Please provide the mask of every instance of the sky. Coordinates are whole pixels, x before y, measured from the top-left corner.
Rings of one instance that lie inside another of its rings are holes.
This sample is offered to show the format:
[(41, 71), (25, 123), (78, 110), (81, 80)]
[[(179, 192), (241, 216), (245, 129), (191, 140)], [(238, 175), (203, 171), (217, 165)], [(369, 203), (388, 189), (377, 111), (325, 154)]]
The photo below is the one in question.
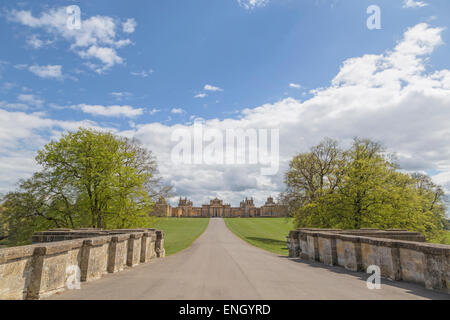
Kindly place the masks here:
[[(270, 195), (274, 197), (284, 190), (283, 175), (294, 154), (306, 151), (326, 137), (338, 139), (345, 147), (354, 137), (369, 138), (383, 143), (389, 152), (395, 152), (400, 165), (405, 172), (425, 172), (450, 195), (450, 1), (444, 0), (252, 0), (76, 1), (0, 1), (0, 193), (16, 189), (18, 179), (28, 177), (39, 168), (34, 160), (36, 152), (52, 139), (56, 139), (69, 130), (85, 127), (111, 131), (119, 135), (137, 139), (156, 155), (163, 180), (174, 187), (173, 205), (178, 196), (187, 196), (198, 206), (216, 196), (235, 206), (245, 197), (253, 197), (258, 206)], [(261, 164), (176, 164), (170, 156), (176, 143), (171, 137), (175, 129), (191, 130), (199, 120), (206, 129), (279, 129), (279, 171), (273, 175), (261, 175)], [(79, 29), (68, 28), (66, 7), (76, 4), (80, 9), (81, 25)], [(366, 12), (372, 4), (380, 9), (380, 29), (368, 29), (367, 21), (373, 12)]]

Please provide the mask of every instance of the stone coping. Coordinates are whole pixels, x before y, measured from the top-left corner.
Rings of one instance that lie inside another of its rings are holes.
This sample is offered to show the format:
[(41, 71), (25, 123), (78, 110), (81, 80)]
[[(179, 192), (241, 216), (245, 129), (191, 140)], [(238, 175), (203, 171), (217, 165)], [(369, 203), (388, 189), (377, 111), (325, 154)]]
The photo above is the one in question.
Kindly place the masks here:
[(62, 241), (62, 242), (46, 244), (47, 245), (37, 245), (34, 251), (35, 255), (38, 255), (43, 256), (56, 254), (66, 252), (72, 250), (72, 245), (71, 241)]
[(143, 233), (131, 233), (130, 236), (131, 239), (139, 239), (143, 237)]
[[(101, 234), (96, 233), (87, 240), (88, 235), (91, 236), (92, 229), (81, 230), (63, 229), (52, 229), (48, 231), (36, 232), (33, 236), (59, 235), (63, 236), (72, 235), (82, 235), (82, 237), (75, 239), (37, 243), (30, 245), (2, 248), (0, 248), (0, 264), (33, 256), (34, 254), (39, 255), (49, 255), (56, 254), (80, 248), (83, 246), (100, 246), (108, 242), (118, 242), (125, 241), (129, 239), (140, 239), (143, 237), (147, 237), (154, 241), (163, 237), (164, 232), (151, 228), (146, 229), (132, 229), (114, 230), (114, 233), (110, 231), (102, 230)], [(126, 233), (123, 231), (129, 231)]]
[[(306, 236), (318, 237), (334, 239), (356, 243), (365, 243), (373, 245), (395, 248), (400, 248), (409, 249), (431, 254), (450, 256), (450, 245), (427, 243), (423, 242), (400, 240), (396, 239), (378, 238), (376, 236), (370, 237), (368, 236), (352, 235), (341, 233), (325, 231), (318, 232), (316, 228), (315, 231), (308, 231), (304, 229), (298, 229), (295, 231), (291, 231), (289, 236), (294, 235), (293, 239), (297, 239), (299, 238), (305, 240)], [(381, 231), (380, 234), (384, 234)]]
[(8, 261), (29, 257), (33, 256), (35, 248), (38, 246), (36, 245), (25, 245), (27, 246), (13, 247), (0, 249), (0, 263), (5, 263)]
[(130, 234), (118, 234), (113, 236), (112, 237), (112, 242), (119, 242), (127, 240), (130, 238)]
[(100, 246), (108, 242), (112, 242), (111, 241), (112, 236), (103, 236), (99, 237), (95, 237), (90, 239), (87, 239), (83, 241), (83, 245), (94, 246)]
[(30, 257), (35, 254), (40, 255), (48, 255), (57, 254), (63, 252), (69, 251), (73, 249), (80, 248), (86, 240), (81, 239), (77, 240), (70, 240), (55, 242), (40, 243), (31, 245), (12, 247), (0, 249), (0, 264), (5, 263), (9, 261)]

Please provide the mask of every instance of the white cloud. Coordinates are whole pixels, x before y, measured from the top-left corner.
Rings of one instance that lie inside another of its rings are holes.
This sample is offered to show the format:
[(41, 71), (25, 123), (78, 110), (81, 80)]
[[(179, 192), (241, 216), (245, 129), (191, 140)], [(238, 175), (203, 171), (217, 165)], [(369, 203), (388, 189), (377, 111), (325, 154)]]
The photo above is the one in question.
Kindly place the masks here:
[(212, 91), (214, 92), (219, 91), (223, 91), (223, 89), (219, 87), (207, 84), (204, 86), (204, 90), (208, 91)]
[(13, 66), (15, 69), (22, 70), (26, 69), (28, 66), (27, 64), (17, 64)]
[(127, 19), (127, 21), (122, 24), (123, 32), (128, 33), (133, 33), (135, 30), (137, 24), (135, 20), (135, 19), (130, 18), (132, 19)]
[(184, 112), (186, 111), (181, 108), (173, 108), (171, 111), (172, 114), (181, 114), (186, 113)]
[(115, 98), (120, 101), (124, 99), (128, 98), (132, 96), (132, 93), (128, 92), (112, 92), (111, 95)]
[[(41, 28), (45, 30), (53, 36), (62, 38), (70, 42), (70, 48), (79, 54), (82, 58), (89, 59), (98, 59), (103, 64), (103, 68), (96, 68), (96, 71), (108, 69), (114, 65), (122, 63), (123, 59), (117, 54), (115, 49), (131, 43), (128, 39), (118, 39), (116, 31), (118, 23), (115, 19), (107, 16), (95, 16), (82, 20), (81, 29), (71, 29), (66, 26), (68, 16), (65, 7), (50, 9), (41, 13), (40, 17), (36, 17), (32, 15), (31, 11), (21, 10), (13, 10), (9, 12), (7, 18), (11, 21), (16, 22), (34, 29)], [(38, 46), (43, 45), (38, 40), (33, 43)]]
[(132, 118), (143, 114), (143, 108), (134, 108), (130, 106), (123, 106), (115, 105), (111, 106), (93, 105), (79, 104), (81, 105), (76, 106), (84, 112), (93, 115), (97, 116), (114, 117), (118, 117), (122, 116)]
[(11, 103), (4, 101), (0, 101), (0, 108), (9, 109), (21, 110), (25, 110), (28, 109), (28, 105), (23, 103)]
[(161, 111), (161, 109), (154, 108), (150, 110), (149, 113), (151, 115), (153, 115)]
[[(313, 90), (311, 98), (302, 102), (292, 98), (243, 110), (236, 119), (210, 119), (204, 121), (204, 127), (224, 130), (228, 128), (256, 129), (275, 128), (280, 129), (280, 170), (277, 176), (260, 176), (260, 165), (175, 165), (171, 162), (170, 153), (175, 144), (170, 138), (173, 131), (180, 128), (192, 130), (192, 125), (184, 124), (167, 125), (156, 122), (138, 125), (119, 134), (136, 138), (157, 155), (161, 173), (166, 181), (174, 185), (178, 194), (191, 197), (197, 206), (215, 195), (236, 206), (244, 196), (253, 196), (259, 206), (270, 193), (274, 196), (283, 189), (283, 173), (293, 155), (303, 152), (327, 136), (339, 139), (345, 146), (355, 136), (371, 138), (382, 142), (392, 151), (396, 151), (400, 165), (407, 171), (435, 171), (440, 173), (433, 178), (450, 192), (450, 69), (427, 71), (429, 55), (442, 43), (440, 28), (433, 28), (426, 24), (419, 24), (406, 31), (403, 38), (392, 49), (380, 54), (369, 54), (345, 60), (329, 87)], [(0, 110), (0, 153), (4, 147), (8, 151), (0, 155), (0, 163), (4, 160), (12, 166), (10, 170), (13, 177), (20, 175), (23, 162), (15, 170), (10, 150), (17, 150), (18, 143), (27, 143), (27, 150), (34, 149), (49, 139), (42, 131), (57, 126), (70, 127), (67, 123), (47, 119), (42, 116)], [(0, 176), (0, 186), (11, 185), (12, 179)], [(32, 153), (23, 152), (23, 160), (32, 157)]]
[(290, 82), (289, 87), (297, 89), (300, 89), (301, 87), (301, 85), (293, 83), (291, 83)]
[(33, 35), (27, 38), (27, 44), (29, 45), (33, 48), (37, 49), (41, 48), (44, 44), (44, 42), (42, 40), (41, 41), (37, 35)]
[(262, 7), (266, 6), (269, 2), (269, 0), (238, 0), (239, 5), (245, 8), (246, 9), (250, 10), (258, 7)]
[(139, 72), (131, 72), (130, 74), (134, 76), (139, 76), (145, 78), (152, 74), (154, 71), (151, 69), (147, 70), (143, 70)]
[(32, 94), (19, 94), (17, 99), (21, 102), (26, 104), (35, 106), (40, 107), (43, 105), (44, 101), (45, 100), (40, 99), (34, 95)]
[[(42, 113), (32, 113), (28, 114), (24, 112), (8, 111), (0, 109), (0, 192), (7, 192), (14, 188), (19, 178), (27, 178), (38, 169), (37, 165), (34, 160), (36, 150), (40, 148), (51, 139), (59, 137), (62, 132), (66, 130), (75, 130), (81, 127), (88, 127), (101, 130), (106, 130), (101, 128), (94, 122), (85, 120), (83, 121), (62, 121), (45, 118)], [(108, 130), (114, 132), (113, 128)]]
[(428, 3), (424, 2), (425, 1), (411, 0), (404, 0), (403, 8), (415, 8), (428, 6)]
[(193, 97), (196, 98), (204, 98), (208, 95), (204, 93), (200, 93), (198, 94), (197, 94)]
[[(435, 177), (436, 182), (442, 183), (450, 194), (450, 108), (450, 70), (426, 71), (428, 56), (442, 41), (441, 37), (442, 29), (420, 24), (405, 32), (403, 39), (391, 50), (379, 55), (366, 55), (345, 60), (330, 87), (314, 90), (312, 98), (303, 102), (290, 98), (255, 108), (242, 110), (241, 119), (208, 120), (204, 121), (204, 129), (215, 128), (224, 130), (228, 128), (278, 128), (280, 132), (280, 170), (278, 175), (271, 177), (262, 177), (259, 173), (260, 166), (244, 165), (240, 166), (172, 165), (170, 158), (171, 148), (176, 144), (170, 141), (171, 132), (178, 128), (192, 129), (191, 125), (178, 124), (169, 126), (158, 123), (147, 124), (125, 133), (139, 139), (158, 156), (162, 175), (175, 186), (177, 194), (191, 196), (197, 205), (216, 195), (222, 197), (236, 205), (242, 197), (253, 195), (260, 204), (268, 194), (274, 195), (283, 190), (283, 172), (292, 156), (300, 151), (304, 151), (327, 136), (339, 139), (344, 145), (349, 143), (354, 136), (366, 137), (381, 141), (392, 151), (396, 151), (401, 166), (406, 170), (415, 171), (437, 170), (442, 173)], [(243, 180), (236, 177), (249, 177)]]
[(60, 65), (50, 65), (44, 66), (34, 65), (29, 67), (29, 71), (42, 78), (48, 78), (61, 79), (62, 77), (62, 66)]
[(98, 67), (93, 68), (97, 73), (101, 73), (116, 64), (123, 64), (123, 59), (117, 55), (116, 49), (108, 47), (102, 47), (92, 46), (86, 51), (79, 51), (78, 54), (84, 59), (96, 58), (100, 60), (103, 64), (102, 68)]

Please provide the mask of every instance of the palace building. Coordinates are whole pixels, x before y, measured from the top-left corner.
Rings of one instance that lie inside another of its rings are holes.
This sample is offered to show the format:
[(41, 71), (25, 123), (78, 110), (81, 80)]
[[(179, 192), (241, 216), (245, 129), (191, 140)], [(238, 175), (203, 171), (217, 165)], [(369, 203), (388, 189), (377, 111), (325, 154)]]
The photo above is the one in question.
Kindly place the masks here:
[(275, 203), (272, 197), (269, 197), (264, 205), (258, 208), (254, 206), (253, 198), (241, 201), (239, 207), (231, 207), (230, 204), (223, 203), (223, 201), (217, 198), (210, 200), (210, 204), (204, 204), (200, 207), (194, 207), (192, 202), (186, 198), (182, 199), (180, 196), (177, 208), (173, 207), (168, 204), (165, 199), (161, 197), (156, 204), (154, 212), (150, 215), (164, 217), (280, 217), (288, 215), (286, 206)]

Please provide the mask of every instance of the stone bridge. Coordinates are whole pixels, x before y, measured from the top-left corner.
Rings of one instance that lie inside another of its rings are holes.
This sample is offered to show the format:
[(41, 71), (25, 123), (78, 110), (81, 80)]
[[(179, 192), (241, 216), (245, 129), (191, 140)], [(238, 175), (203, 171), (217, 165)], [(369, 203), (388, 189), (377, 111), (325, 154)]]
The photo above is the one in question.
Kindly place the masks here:
[[(371, 230), (358, 231), (354, 234), (337, 230), (296, 230), (291, 232), (288, 238), (291, 257), (278, 256), (250, 245), (234, 235), (226, 227), (222, 218), (210, 220), (209, 226), (199, 239), (189, 248), (177, 254), (161, 259), (156, 258), (164, 256), (164, 233), (152, 229), (124, 230), (59, 230), (36, 234), (33, 240), (38, 243), (31, 246), (4, 249), (0, 249), (0, 299), (7, 299), (152, 299), (323, 299), (450, 299), (448, 292), (448, 261), (450, 246), (442, 246), (423, 243), (420, 235), (397, 231), (383, 232)], [(366, 283), (369, 274), (362, 272), (368, 263), (379, 264), (382, 272), (381, 290), (368, 290)], [(70, 265), (80, 266), (82, 282), (80, 290), (67, 290), (65, 285), (69, 275), (65, 269)], [(425, 289), (428, 280), (434, 290)], [(444, 278), (447, 288), (443, 288)]]

